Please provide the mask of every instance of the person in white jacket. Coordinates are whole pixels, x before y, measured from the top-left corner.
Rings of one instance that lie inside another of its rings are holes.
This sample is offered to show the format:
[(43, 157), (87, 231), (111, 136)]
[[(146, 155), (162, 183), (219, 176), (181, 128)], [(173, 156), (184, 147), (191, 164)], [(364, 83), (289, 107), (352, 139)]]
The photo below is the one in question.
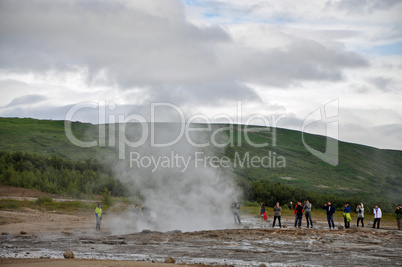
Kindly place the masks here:
[(358, 213), (357, 226), (358, 227), (359, 227), (359, 223), (361, 220), (361, 224), (363, 228), (364, 226), (364, 208), (363, 203), (360, 203), (356, 208), (356, 212)]
[(375, 205), (375, 208), (373, 209), (374, 219), (374, 223), (372, 228), (376, 228), (375, 227), (377, 223), (377, 228), (378, 230), (380, 226), (380, 222), (382, 215), (381, 209), (377, 206), (379, 205)]

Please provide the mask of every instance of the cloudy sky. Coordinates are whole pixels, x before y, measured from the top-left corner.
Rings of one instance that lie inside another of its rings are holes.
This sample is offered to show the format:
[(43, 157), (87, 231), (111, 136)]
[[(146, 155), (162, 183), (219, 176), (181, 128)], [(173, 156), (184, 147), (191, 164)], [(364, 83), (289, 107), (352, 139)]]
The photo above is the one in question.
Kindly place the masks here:
[[(303, 121), (313, 112), (329, 103), (339, 103), (339, 116), (331, 119), (339, 121), (339, 140), (364, 144), (380, 148), (402, 149), (402, 0), (332, 0), (284, 1), (237, 0), (205, 1), (191, 0), (103, 1), (93, 0), (83, 1), (65, 0), (11, 1), (1, 0), (0, 7), (0, 117), (29, 117), (41, 119), (64, 119), (69, 109), (75, 105), (85, 101), (110, 104), (106, 109), (109, 114), (139, 114), (150, 120), (150, 103), (167, 102), (179, 107), (188, 118), (195, 114), (202, 114), (211, 119), (226, 114), (236, 122), (240, 104), (243, 124), (253, 114), (269, 119), (285, 115), (276, 126), (322, 134), (326, 127), (310, 125), (310, 129), (302, 129)], [(98, 122), (98, 110), (87, 108), (76, 112), (72, 120)], [(156, 113), (156, 121), (175, 121), (177, 117), (173, 109), (166, 108)], [(263, 124), (262, 120), (254, 119), (251, 124)]]

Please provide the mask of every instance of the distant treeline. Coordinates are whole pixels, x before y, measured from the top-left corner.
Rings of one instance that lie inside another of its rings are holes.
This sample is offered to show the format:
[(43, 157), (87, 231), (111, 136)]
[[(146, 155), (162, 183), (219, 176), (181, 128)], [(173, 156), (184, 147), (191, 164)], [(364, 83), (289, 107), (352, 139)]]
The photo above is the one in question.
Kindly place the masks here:
[(124, 196), (128, 195), (127, 190), (121, 182), (114, 177), (111, 168), (106, 166), (93, 159), (89, 159), (85, 161), (74, 161), (55, 156), (48, 157), (32, 154), (17, 152), (0, 152), (0, 183), (8, 185), (27, 188), (31, 188), (54, 194), (64, 194), (75, 197), (89, 196), (93, 194), (101, 194), (106, 187), (114, 196)]
[(395, 211), (396, 203), (390, 203), (390, 202), (380, 198), (376, 198), (372, 195), (358, 194), (353, 195), (349, 194), (332, 195), (324, 192), (319, 192), (318, 188), (314, 190), (306, 190), (281, 184), (280, 182), (274, 183), (270, 182), (267, 180), (249, 181), (246, 179), (241, 179), (238, 183), (244, 192), (244, 197), (246, 201), (259, 203), (264, 202), (267, 206), (274, 207), (277, 201), (283, 207), (287, 207), (290, 201), (295, 205), (298, 200), (303, 204), (305, 200), (309, 200), (312, 205), (313, 209), (321, 209), (329, 200), (335, 206), (337, 210), (343, 211), (345, 203), (349, 203), (353, 211), (359, 203), (364, 203), (365, 213), (372, 214), (373, 207), (377, 204), (379, 205), (383, 212), (391, 213)]
[[(114, 176), (112, 168), (94, 159), (88, 159), (84, 161), (75, 161), (55, 156), (48, 157), (35, 154), (16, 152), (0, 152), (0, 184), (4, 184), (18, 187), (31, 188), (54, 194), (63, 194), (75, 197), (87, 197), (93, 194), (103, 194), (105, 187), (110, 191), (113, 196), (129, 196), (127, 188)], [(306, 190), (279, 183), (273, 183), (267, 180), (261, 180), (249, 181), (246, 176), (238, 180), (238, 184), (243, 190), (245, 200), (250, 202), (259, 203), (264, 202), (269, 206), (274, 206), (276, 202), (280, 202), (281, 206), (286, 206), (291, 200), (294, 204), (298, 201), (303, 202), (308, 199), (312, 204), (314, 208), (320, 208), (330, 200), (338, 210), (343, 210), (344, 204), (349, 203), (353, 210), (360, 202), (364, 203), (366, 213), (371, 213), (375, 204), (378, 204), (384, 212), (394, 212), (397, 203), (391, 203), (371, 195), (357, 194), (346, 194), (332, 195), (325, 192), (320, 192), (318, 188), (314, 190)]]

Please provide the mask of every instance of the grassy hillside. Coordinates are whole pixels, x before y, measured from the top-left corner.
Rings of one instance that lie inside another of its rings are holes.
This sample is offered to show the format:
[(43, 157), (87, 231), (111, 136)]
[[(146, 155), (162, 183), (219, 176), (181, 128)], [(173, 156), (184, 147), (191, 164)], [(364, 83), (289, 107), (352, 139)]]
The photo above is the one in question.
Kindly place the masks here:
[[(233, 136), (234, 144), (227, 146), (218, 156), (228, 156), (234, 163), (237, 157), (243, 159), (248, 152), (250, 158), (254, 156), (262, 157), (274, 154), (277, 161), (282, 156), (285, 160), (285, 167), (241, 167), (237, 165), (233, 171), (238, 178), (250, 181), (268, 180), (272, 182), (277, 182), (294, 187), (313, 190), (319, 192), (349, 196), (355, 195), (370, 199), (384, 198), (395, 203), (401, 200), (400, 198), (402, 185), (402, 151), (383, 150), (361, 145), (339, 142), (339, 166), (331, 166), (312, 155), (303, 145), (301, 132), (283, 129), (276, 129), (276, 145), (273, 147), (273, 133), (266, 128), (260, 127), (254, 127), (246, 132), (249, 138), (253, 143), (269, 143), (268, 147), (257, 148), (247, 143), (244, 134), (244, 127), (235, 125), (231, 134), (228, 129), (225, 134)], [(45, 156), (56, 155), (60, 157), (75, 160), (83, 160), (94, 158), (101, 160), (112, 156), (116, 158), (117, 150), (107, 146), (103, 147), (82, 148), (74, 145), (67, 139), (64, 129), (64, 121), (56, 121), (10, 118), (0, 118), (0, 151), (16, 151), (39, 154)], [(98, 140), (98, 125), (75, 122), (71, 124), (75, 136), (81, 140)], [(325, 151), (325, 137), (309, 134), (304, 136), (307, 144), (321, 151)], [(160, 124), (161, 129), (165, 129), (169, 124)], [(107, 134), (109, 126), (105, 126)], [(222, 127), (222, 125), (216, 125), (213, 127)], [(172, 123), (170, 127), (177, 127)], [(237, 135), (242, 134), (239, 140)], [(237, 141), (241, 140), (241, 145)]]
[[(267, 179), (302, 188), (344, 195), (365, 195), (370, 198), (385, 198), (392, 201), (400, 201), (402, 180), (402, 151), (384, 150), (371, 147), (343, 142), (339, 142), (339, 164), (335, 166), (325, 163), (310, 153), (303, 145), (301, 132), (282, 129), (277, 129), (277, 143), (275, 147), (257, 148), (250, 146), (243, 142), (242, 146), (232, 146), (226, 148), (226, 155), (232, 155), (236, 152), (244, 154), (249, 151), (250, 155), (264, 156), (270, 151), (286, 157), (286, 168), (244, 168), (236, 170), (237, 174), (250, 180)], [(308, 145), (318, 150), (324, 151), (326, 138), (315, 135), (305, 135), (305, 139)], [(270, 134), (249, 133), (249, 139), (263, 141), (269, 140)]]
[[(64, 121), (39, 120), (28, 118), (0, 118), (0, 151), (13, 152), (19, 152), (34, 153), (45, 156), (57, 156), (68, 159), (75, 160), (84, 160), (94, 158), (99, 159), (110, 154), (112, 149), (105, 147), (97, 147), (83, 148), (72, 144), (66, 136), (64, 126)], [(98, 127), (88, 123), (71, 123), (72, 129), (76, 138), (83, 141), (90, 141), (98, 139)]]

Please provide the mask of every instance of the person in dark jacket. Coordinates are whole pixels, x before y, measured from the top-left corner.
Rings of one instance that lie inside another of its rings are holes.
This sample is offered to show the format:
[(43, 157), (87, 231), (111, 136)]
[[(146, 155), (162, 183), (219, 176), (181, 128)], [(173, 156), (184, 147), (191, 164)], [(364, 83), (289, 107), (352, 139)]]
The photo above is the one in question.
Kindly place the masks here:
[(363, 228), (364, 226), (364, 207), (363, 203), (361, 203), (357, 206), (356, 211), (358, 213), (357, 226), (358, 227), (359, 227), (359, 223), (361, 220), (361, 224)]
[(396, 216), (398, 230), (402, 230), (402, 206), (400, 203), (396, 208), (395, 212)]
[(344, 211), (344, 215), (343, 213), (344, 219), (345, 229), (350, 228), (351, 214), (350, 216), (351, 208), (350, 206), (347, 202), (345, 205)]
[(294, 213), (295, 215), (295, 223), (294, 227), (295, 227), (299, 226), (297, 227), (301, 228), (303, 213), (304, 209), (303, 211), (303, 206), (302, 206), (300, 201), (298, 201), (295, 207)]
[(325, 204), (323, 208), (327, 211), (327, 220), (329, 225), (329, 229), (331, 229), (331, 223), (332, 225), (332, 229), (336, 228), (335, 227), (333, 217), (334, 212), (335, 214), (335, 207), (332, 206), (331, 202), (327, 202), (329, 203)]
[(281, 227), (282, 229), (281, 222), (281, 212), (282, 208), (279, 206), (279, 202), (277, 202), (275, 207), (273, 208), (274, 214), (274, 218), (272, 228), (276, 227), (275, 226), (275, 223), (278, 218), (278, 220), (280, 229)]
[(313, 228), (313, 223), (311, 217), (311, 210), (312, 204), (308, 201), (310, 200), (306, 200), (304, 205), (303, 207), (307, 223), (307, 228)]
[(237, 220), (240, 225), (241, 222), (239, 212), (240, 208), (240, 204), (236, 199), (235, 202), (233, 202), (231, 206), (234, 218), (234, 222), (237, 223)]
[(291, 210), (293, 210), (294, 206), (293, 207), (293, 202), (291, 202), (288, 204), (288, 208)]

